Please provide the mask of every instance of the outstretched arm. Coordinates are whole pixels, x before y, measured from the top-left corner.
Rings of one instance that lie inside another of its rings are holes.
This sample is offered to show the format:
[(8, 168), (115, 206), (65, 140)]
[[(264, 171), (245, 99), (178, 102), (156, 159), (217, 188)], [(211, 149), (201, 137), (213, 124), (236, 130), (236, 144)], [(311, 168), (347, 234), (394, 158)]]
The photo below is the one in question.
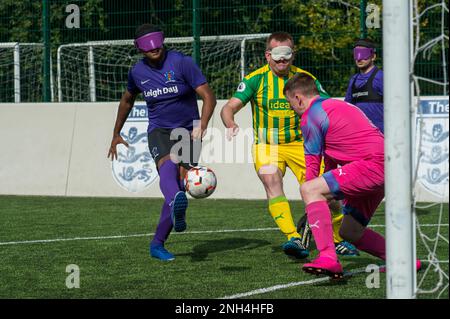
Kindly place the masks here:
[(113, 136), (108, 154), (108, 159), (111, 155), (111, 160), (117, 159), (117, 150), (116, 148), (118, 144), (125, 144), (128, 148), (128, 143), (120, 136), (120, 132), (134, 104), (137, 94), (134, 94), (126, 90), (122, 96), (119, 104), (117, 116), (113, 132)]
[(234, 119), (234, 115), (243, 108), (244, 105), (240, 99), (233, 97), (222, 107), (221, 114), (222, 121), (225, 126), (227, 129), (227, 139), (229, 140), (238, 133), (239, 127), (235, 122)]

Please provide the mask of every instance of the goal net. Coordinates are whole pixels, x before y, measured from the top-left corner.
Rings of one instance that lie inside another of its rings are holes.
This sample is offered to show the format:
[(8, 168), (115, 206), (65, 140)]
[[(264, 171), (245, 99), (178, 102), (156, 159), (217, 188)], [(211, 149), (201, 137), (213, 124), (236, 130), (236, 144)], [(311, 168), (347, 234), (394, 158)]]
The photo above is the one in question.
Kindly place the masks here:
[(0, 43), (0, 101), (5, 102), (35, 102), (42, 101), (42, 91), (43, 45), (36, 43)]
[[(448, 48), (448, 7), (445, 1), (436, 1), (431, 5), (426, 1), (413, 0), (412, 42), (413, 48), (412, 74), (414, 94), (416, 98), (411, 112), (417, 115), (413, 125), (413, 139), (415, 143), (413, 166), (413, 201), (415, 212), (417, 251), (417, 257), (422, 260), (424, 270), (417, 275), (417, 298), (448, 298), (449, 278), (448, 266), (449, 254), (448, 190), (449, 184), (449, 126), (448, 122), (449, 86), (447, 70)], [(441, 61), (441, 64), (433, 67), (434, 77), (430, 79), (429, 64), (432, 58)], [(417, 199), (425, 192), (432, 200), (429, 204), (418, 203)], [(439, 32), (428, 32), (430, 25), (439, 25)]]
[[(115, 101), (119, 100), (126, 87), (128, 71), (132, 65), (143, 56), (134, 48), (132, 40), (122, 40), (120, 41), (105, 41), (63, 45), (58, 48), (57, 63), (58, 101), (90, 102), (99, 101)], [(207, 78), (218, 99), (227, 99), (231, 97), (243, 75), (251, 71), (258, 65), (262, 64), (263, 55), (267, 33), (257, 35), (244, 35), (201, 37), (200, 67)], [(193, 52), (193, 37), (167, 38), (165, 44), (167, 48), (176, 50), (192, 56)]]

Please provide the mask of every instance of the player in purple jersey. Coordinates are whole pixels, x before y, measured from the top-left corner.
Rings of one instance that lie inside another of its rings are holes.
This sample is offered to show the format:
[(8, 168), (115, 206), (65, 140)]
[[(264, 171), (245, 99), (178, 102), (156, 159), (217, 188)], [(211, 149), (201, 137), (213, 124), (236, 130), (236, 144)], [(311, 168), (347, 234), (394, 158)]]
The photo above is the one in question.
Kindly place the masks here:
[[(188, 204), (183, 183), (183, 178), (190, 167), (196, 165), (200, 154), (201, 139), (204, 135), (216, 104), (216, 98), (205, 77), (192, 58), (176, 51), (168, 50), (164, 47), (164, 33), (157, 27), (150, 24), (143, 24), (137, 28), (135, 36), (135, 46), (145, 56), (129, 70), (127, 88), (121, 99), (115, 124), (111, 144), (108, 155), (112, 160), (117, 159), (117, 152), (116, 148), (118, 144), (128, 145), (121, 136), (120, 132), (134, 104), (137, 95), (142, 93), (148, 109), (148, 143), (150, 152), (156, 164), (160, 178), (160, 188), (165, 198), (155, 235), (150, 245), (150, 253), (152, 257), (162, 260), (174, 260), (174, 255), (167, 251), (164, 245), (172, 229), (178, 232), (184, 231), (186, 227), (185, 214)], [(203, 103), (201, 116), (199, 116), (196, 93), (202, 98)]]
[(361, 39), (355, 42), (353, 51), (354, 59), (359, 72), (351, 77), (345, 97), (345, 101), (357, 106), (358, 106), (383, 134), (384, 131), (383, 118), (383, 71), (377, 68), (377, 67), (374, 63), (376, 59), (376, 50), (375, 45), (370, 39)]
[[(384, 260), (386, 259), (384, 236), (366, 227), (384, 197), (384, 136), (358, 107), (340, 100), (320, 97), (312, 77), (306, 74), (297, 74), (287, 82), (284, 89), (285, 95), (291, 106), (301, 117), (301, 128), (304, 139), (304, 147), (306, 162), (306, 182), (301, 185), (301, 194), (306, 206), (307, 218), (320, 255), (310, 263), (303, 265), (303, 271), (314, 274), (325, 274), (335, 278), (343, 278), (343, 270), (334, 248), (331, 214), (326, 201), (343, 199), (343, 210), (345, 215), (340, 230), (341, 236), (359, 249)], [(325, 173), (319, 176), (322, 157), (325, 163)], [(420, 261), (416, 266), (420, 269)]]

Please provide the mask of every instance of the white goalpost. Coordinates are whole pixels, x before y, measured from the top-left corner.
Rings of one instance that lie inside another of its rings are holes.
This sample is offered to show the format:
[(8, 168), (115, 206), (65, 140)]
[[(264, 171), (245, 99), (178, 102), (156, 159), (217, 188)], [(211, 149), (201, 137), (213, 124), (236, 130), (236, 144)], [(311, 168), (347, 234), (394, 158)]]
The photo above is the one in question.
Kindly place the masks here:
[[(20, 47), (19, 43), (0, 43), (0, 49), (5, 49), (9, 48), (12, 49), (13, 53), (13, 84), (14, 102), (18, 104), (21, 100), (20, 85)], [(2, 64), (0, 61), (0, 65)]]
[(386, 228), (386, 254), (387, 298), (413, 298), (415, 293), (415, 275), (413, 223), (411, 162), (412, 157), (411, 128), (411, 113), (410, 50), (411, 43), (410, 34), (410, 1), (400, 0), (383, 1), (383, 43), (384, 85), (385, 152)]
[[(41, 100), (42, 84), (41, 72), (43, 64), (42, 54), (43, 50), (43, 43), (26, 43), (10, 42), (8, 43), (0, 43), (0, 100), (3, 102), (13, 102), (17, 103), (24, 102), (35, 102)], [(51, 76), (51, 88), (53, 92), (53, 80)]]

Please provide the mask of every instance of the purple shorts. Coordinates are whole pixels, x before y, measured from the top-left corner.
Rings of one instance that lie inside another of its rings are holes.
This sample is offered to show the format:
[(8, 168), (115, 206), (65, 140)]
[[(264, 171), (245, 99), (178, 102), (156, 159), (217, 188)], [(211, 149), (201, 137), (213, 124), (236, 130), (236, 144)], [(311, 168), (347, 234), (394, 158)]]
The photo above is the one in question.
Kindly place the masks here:
[(355, 219), (364, 226), (366, 227), (384, 197), (384, 159), (375, 159), (371, 160), (362, 160), (352, 162), (322, 174), (327, 183), (332, 193), (336, 199), (343, 199), (343, 213), (351, 215)]

